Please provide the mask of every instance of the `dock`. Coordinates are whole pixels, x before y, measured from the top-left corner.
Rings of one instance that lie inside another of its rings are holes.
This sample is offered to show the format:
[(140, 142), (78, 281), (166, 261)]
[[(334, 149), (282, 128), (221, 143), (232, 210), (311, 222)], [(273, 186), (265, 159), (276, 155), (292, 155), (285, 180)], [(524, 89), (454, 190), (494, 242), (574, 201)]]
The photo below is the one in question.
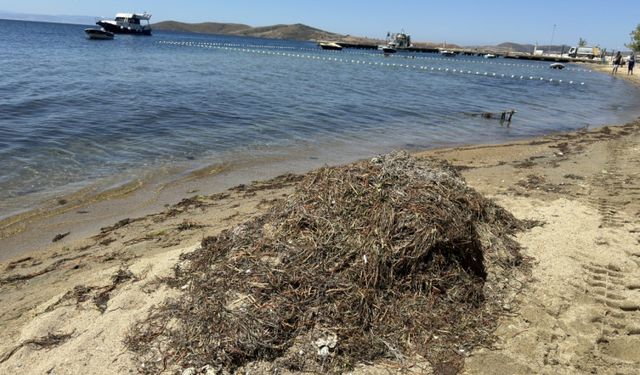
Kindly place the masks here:
[[(443, 50), (451, 51), (458, 55), (469, 56), (483, 56), (487, 54), (492, 54), (498, 57), (509, 59), (550, 62), (570, 63), (572, 62), (593, 63), (598, 64), (602, 62), (598, 60), (575, 58), (553, 55), (536, 55), (518, 52), (507, 52), (488, 49), (443, 48), (429, 47), (413, 47), (398, 48), (398, 52), (421, 53), (439, 53)], [(344, 48), (349, 49), (374, 50), (378, 50), (378, 44), (364, 43), (356, 43), (336, 42)]]

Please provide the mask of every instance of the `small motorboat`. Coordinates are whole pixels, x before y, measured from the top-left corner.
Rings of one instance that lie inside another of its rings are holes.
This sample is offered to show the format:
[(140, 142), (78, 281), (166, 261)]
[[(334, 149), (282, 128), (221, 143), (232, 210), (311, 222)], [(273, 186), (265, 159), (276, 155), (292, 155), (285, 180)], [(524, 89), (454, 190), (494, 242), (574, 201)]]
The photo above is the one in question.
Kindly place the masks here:
[(550, 68), (553, 69), (558, 69), (560, 70), (565, 68), (565, 65), (561, 63), (552, 63), (551, 65), (550, 63)]
[(379, 46), (378, 49), (382, 51), (385, 55), (390, 54), (396, 53), (397, 51), (397, 49), (392, 46), (388, 45), (384, 46)]
[(89, 39), (100, 40), (110, 40), (114, 38), (114, 33), (107, 31), (103, 29), (89, 28), (88, 28), (84, 30), (84, 31), (86, 35)]
[(320, 42), (319, 45), (323, 50), (334, 50), (339, 51), (343, 49), (343, 48), (340, 44), (333, 42)]
[(495, 54), (492, 54), (488, 53), (490, 54), (485, 54), (483, 57), (487, 59), (493, 59), (497, 57)]
[(440, 53), (443, 56), (453, 57), (456, 56), (456, 52), (448, 50), (441, 50)]

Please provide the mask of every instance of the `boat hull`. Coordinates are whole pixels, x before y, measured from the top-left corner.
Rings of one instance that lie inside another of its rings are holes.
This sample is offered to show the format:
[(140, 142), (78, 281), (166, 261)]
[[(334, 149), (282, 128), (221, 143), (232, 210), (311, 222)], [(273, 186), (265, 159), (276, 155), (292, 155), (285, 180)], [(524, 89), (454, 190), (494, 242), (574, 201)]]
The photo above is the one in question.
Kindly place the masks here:
[(389, 54), (396, 53), (397, 51), (397, 49), (395, 47), (387, 45), (380, 45), (379, 47), (378, 45), (378, 50), (382, 51), (385, 54)]
[(326, 46), (321, 46), (320, 45), (321, 49), (326, 50), (330, 50), (339, 51), (343, 49), (342, 47)]
[(118, 25), (114, 25), (113, 23), (103, 21), (99, 21), (95, 23), (100, 26), (105, 29), (105, 30), (115, 34), (123, 34), (138, 35), (151, 36), (151, 29), (146, 28), (142, 29), (133, 29), (126, 27)]
[(328, 50), (339, 51), (343, 49), (343, 48), (340, 44), (333, 42), (322, 42), (318, 44), (322, 50)]
[(89, 39), (98, 40), (111, 40), (114, 38), (114, 34), (110, 32), (102, 30), (92, 29), (85, 29), (85, 34)]

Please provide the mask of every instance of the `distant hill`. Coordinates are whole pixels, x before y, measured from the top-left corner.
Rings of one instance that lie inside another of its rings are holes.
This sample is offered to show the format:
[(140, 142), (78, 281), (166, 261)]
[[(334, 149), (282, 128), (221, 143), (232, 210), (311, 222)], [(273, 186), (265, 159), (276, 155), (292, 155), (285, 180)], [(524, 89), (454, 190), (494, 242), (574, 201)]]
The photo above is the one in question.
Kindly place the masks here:
[(501, 50), (513, 52), (532, 53), (534, 48), (534, 45), (530, 44), (521, 44), (509, 42), (505, 42), (497, 45), (496, 48), (500, 48)]
[(349, 37), (342, 35), (314, 28), (303, 24), (282, 25), (278, 25), (259, 27), (254, 27), (242, 24), (206, 22), (207, 23), (185, 23), (174, 21), (164, 21), (152, 24), (153, 30), (175, 31), (214, 34), (234, 35), (255, 37), (277, 39), (304, 40), (318, 41), (319, 40), (339, 40)]
[(251, 26), (242, 24), (206, 22), (202, 23), (185, 23), (174, 21), (165, 21), (152, 24), (152, 29), (157, 30), (187, 32), (210, 34), (231, 34), (243, 30), (251, 29)]

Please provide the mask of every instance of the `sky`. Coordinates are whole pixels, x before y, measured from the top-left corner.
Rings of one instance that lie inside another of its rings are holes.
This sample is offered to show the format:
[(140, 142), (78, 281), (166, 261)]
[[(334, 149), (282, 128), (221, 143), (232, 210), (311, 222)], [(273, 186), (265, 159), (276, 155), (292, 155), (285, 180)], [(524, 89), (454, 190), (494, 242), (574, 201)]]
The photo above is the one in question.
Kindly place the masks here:
[(0, 11), (50, 15), (99, 16), (111, 18), (118, 12), (148, 12), (153, 14), (152, 22), (171, 20), (186, 22), (220, 22), (241, 23), (253, 26), (300, 23), (337, 33), (384, 39), (388, 32), (405, 32), (412, 35), (414, 41), (446, 42), (462, 45), (490, 45), (504, 42), (576, 45), (580, 37), (590, 44), (610, 49), (621, 49), (630, 39), (629, 34), (640, 22), (640, 0), (618, 0), (614, 2), (603, 0), (460, 0), (455, 1), (403, 0), (388, 1), (372, 0), (283, 0), (276, 1), (256, 0), (142, 0), (135, 1), (117, 0), (104, 1), (88, 0), (0, 0)]

